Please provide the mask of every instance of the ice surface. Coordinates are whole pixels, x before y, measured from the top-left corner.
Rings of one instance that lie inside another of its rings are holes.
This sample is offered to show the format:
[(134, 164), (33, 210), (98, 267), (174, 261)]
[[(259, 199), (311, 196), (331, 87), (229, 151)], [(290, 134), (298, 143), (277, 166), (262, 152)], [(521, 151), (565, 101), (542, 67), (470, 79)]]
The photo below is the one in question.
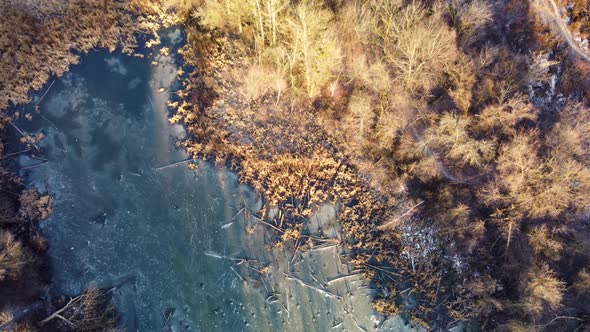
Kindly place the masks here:
[[(387, 331), (410, 330), (399, 317), (385, 321), (373, 312), (369, 304), (370, 284), (340, 257), (341, 247), (328, 244), (303, 252), (292, 252), (277, 248), (269, 239), (266, 226), (250, 216), (261, 208), (260, 197), (243, 185), (239, 185), (234, 174), (201, 161), (199, 171), (189, 170), (185, 165), (156, 169), (188, 157), (174, 143), (185, 134), (181, 127), (168, 125), (166, 100), (178, 86), (174, 61), (155, 52), (153, 56), (140, 59), (102, 52), (92, 53), (54, 86), (41, 105), (41, 116), (29, 106), (34, 121), (20, 120), (19, 125), (31, 134), (42, 130), (48, 137), (39, 144), (49, 162), (22, 174), (32, 184), (55, 195), (55, 214), (42, 224), (42, 230), (49, 239), (54, 288), (69, 294), (76, 294), (94, 280), (102, 287), (115, 287), (114, 298), (123, 316), (123, 325), (130, 331), (182, 330), (203, 331), (370, 331), (378, 326)], [(332, 237), (339, 237), (335, 206), (321, 206), (308, 225), (308, 229)], [(23, 156), (19, 161), (24, 167), (37, 161)], [(175, 30), (169, 36), (176, 41), (179, 33)]]

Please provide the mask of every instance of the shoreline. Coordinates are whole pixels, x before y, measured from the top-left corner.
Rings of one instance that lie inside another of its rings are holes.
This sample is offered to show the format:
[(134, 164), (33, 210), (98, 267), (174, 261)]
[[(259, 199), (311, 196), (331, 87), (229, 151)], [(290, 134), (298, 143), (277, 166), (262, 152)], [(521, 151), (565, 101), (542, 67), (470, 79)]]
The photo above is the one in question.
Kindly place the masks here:
[[(3, 95), (0, 99), (1, 116), (5, 127), (10, 125), (20, 131), (11, 121), (11, 117), (20, 116), (17, 105), (30, 102), (30, 91), (50, 91), (50, 77), (58, 78), (69, 70), (70, 65), (78, 63), (80, 54), (85, 54), (97, 47), (112, 51), (116, 49), (131, 56), (138, 43), (134, 35), (153, 36), (161, 24), (173, 21), (164, 17), (164, 10), (150, 3), (125, 3), (110, 6), (99, 1), (89, 3), (84, 1), (43, 3), (35, 2), (8, 1), (0, 3), (0, 17), (3, 22), (0, 49), (8, 50), (16, 44), (13, 55), (22, 66), (16, 66), (8, 61), (1, 61), (4, 75), (0, 75)], [(1, 246), (11, 245), (16, 250), (14, 259), (23, 259), (26, 263), (16, 263), (21, 267), (14, 271), (16, 279), (4, 281), (2, 291), (11, 290), (2, 300), (3, 311), (0, 316), (0, 325), (4, 329), (28, 331), (41, 325), (45, 328), (55, 329), (69, 327), (61, 320), (56, 318), (56, 313), (64, 313), (83, 308), (90, 315), (100, 316), (95, 323), (81, 321), (77, 324), (101, 324), (105, 327), (117, 325), (117, 314), (110, 303), (110, 295), (106, 291), (97, 289), (92, 285), (78, 296), (73, 297), (73, 303), (59, 294), (54, 294), (49, 290), (50, 270), (47, 254), (47, 240), (39, 235), (39, 225), (51, 211), (52, 198), (48, 195), (41, 196), (36, 189), (25, 188), (18, 177), (10, 170), (0, 168), (0, 181), (5, 196), (10, 195), (12, 203), (3, 198), (3, 222), (9, 221), (0, 232), (3, 236)], [(48, 28), (47, 37), (40, 42), (45, 48), (41, 51), (32, 51), (30, 41), (21, 38), (32, 32), (32, 26), (40, 30)], [(88, 21), (94, 20), (93, 16), (102, 14), (102, 21), (112, 19), (123, 30), (109, 35), (106, 28), (97, 30)], [(37, 150), (35, 143), (38, 137), (22, 137), (20, 144), (31, 150)], [(10, 116), (4, 110), (9, 106), (8, 101), (14, 102)], [(15, 243), (7, 232), (11, 229), (17, 235)], [(80, 30), (69, 29), (73, 19)], [(20, 222), (28, 231), (17, 230)], [(159, 40), (151, 40), (152, 44), (157, 44)], [(22, 62), (32, 65), (23, 67)], [(16, 192), (5, 189), (16, 188)], [(30, 67), (38, 69), (31, 72)], [(55, 39), (56, 33), (61, 35)], [(98, 31), (101, 35), (95, 36)]]
[[(332, 239), (333, 236), (326, 238), (315, 232), (311, 232), (294, 239), (296, 243), (298, 242), (299, 244), (295, 244), (295, 248), (293, 248), (293, 244), (291, 243), (285, 248), (277, 253), (275, 253), (275, 256), (288, 256), (287, 262), (297, 262), (305, 256), (307, 256), (308, 251), (306, 249), (307, 244), (311, 245), (313, 243), (315, 244), (311, 250), (321, 250), (322, 246), (331, 245), (333, 242), (338, 243), (341, 241)], [(305, 280), (306, 276), (305, 274), (302, 275), (292, 274), (288, 272), (288, 276), (284, 276), (281, 271), (288, 271), (287, 268), (283, 267), (278, 271), (278, 262), (276, 267), (275, 264), (272, 264), (271, 269), (276, 272), (273, 275), (273, 279), (268, 280), (275, 280), (283, 284), (288, 284), (292, 283), (309, 289), (313, 292), (316, 291), (325, 296), (330, 297), (334, 297), (333, 292), (323, 290), (323, 286), (311, 286), (306, 282), (299, 280)], [(260, 214), (252, 212), (253, 221), (252, 219), (251, 224), (252, 228), (256, 227), (264, 229), (264, 232), (268, 234), (276, 234), (272, 236), (279, 238), (281, 234), (285, 233), (286, 230), (276, 231), (277, 227), (269, 224), (265, 221), (258, 218), (261, 218)], [(344, 284), (340, 284), (338, 280), (341, 279), (336, 278), (336, 280), (326, 279), (327, 286), (324, 287), (339, 289), (339, 294)], [(162, 114), (162, 120), (166, 121), (165, 115), (161, 111), (163, 110), (158, 110), (154, 112), (158, 117)], [(370, 297), (360, 299), (364, 304), (365, 300), (368, 302)], [(314, 275), (321, 280), (325, 277), (322, 275)], [(366, 307), (370, 308), (370, 306), (366, 306), (363, 304), (362, 308), (357, 308), (357, 310), (364, 309)], [(347, 318), (348, 324), (353, 324), (349, 317)], [(340, 247), (337, 247), (338, 256), (340, 256)], [(46, 134), (50, 137), (53, 136), (50, 131)], [(61, 128), (60, 122), (54, 122)], [(309, 221), (304, 221), (304, 224), (309, 224)], [(343, 257), (342, 261), (345, 262), (346, 261)], [(360, 274), (355, 278), (360, 278)], [(364, 318), (369, 317), (362, 316), (364, 322)], [(347, 264), (347, 269), (353, 270), (349, 268)], [(345, 291), (343, 295), (347, 296)], [(293, 253), (294, 257), (290, 258)], [(67, 149), (71, 151), (71, 147)], [(246, 214), (250, 215), (251, 213), (249, 212)], [(77, 294), (72, 294), (70, 295), (74, 296)], [(40, 118), (39, 121), (43, 121)], [(187, 167), (184, 164), (183, 167)], [(273, 241), (273, 244), (277, 243)], [(293, 314), (292, 310), (290, 314)], [(356, 296), (358, 296), (355, 291)], [(327, 231), (327, 228), (324, 230)], [(275, 235), (278, 233), (278, 236)], [(103, 51), (101, 54), (105, 52)], [(49, 116), (47, 112), (47, 116)], [(355, 282), (359, 282), (358, 280)]]
[[(367, 10), (377, 18), (387, 19), (380, 10), (390, 5), (391, 19), (411, 6), (424, 23), (411, 23), (416, 32), (448, 33), (450, 48), (430, 56), (435, 63), (419, 75), (395, 64), (397, 46), (377, 22), (370, 29), (362, 24), (356, 4), (331, 8), (311, 8), (324, 15), (318, 36), (347, 37), (338, 75), (326, 72), (312, 80), (308, 54), (294, 47), (292, 54), (268, 61), (281, 52), (276, 43), (288, 50), (294, 44), (276, 42), (276, 17), (265, 23), (259, 9), (253, 14), (260, 22), (226, 22), (207, 21), (207, 4), (178, 14), (156, 3), (132, 0), (111, 13), (109, 8), (93, 7), (111, 14), (121, 30), (93, 41), (82, 30), (66, 37), (84, 39), (78, 47), (82, 53), (98, 46), (134, 54), (138, 33), (156, 34), (146, 47), (160, 44), (155, 27), (181, 21), (188, 40), (180, 53), (190, 71), (177, 95), (180, 101), (169, 103), (171, 124), (181, 123), (189, 135), (180, 145), (192, 159), (206, 159), (237, 172), (239, 179), (264, 197), (264, 206), (258, 219), (277, 232), (276, 244), (295, 251), (320, 245), (326, 239), (308, 234), (304, 223), (326, 202), (340, 206), (338, 219), (344, 235), (340, 243), (350, 248), (349, 260), (361, 268), (363, 276), (380, 287), (373, 307), (385, 315), (402, 313), (421, 326), (437, 329), (470, 320), (507, 328), (519, 325), (538, 328), (538, 322), (554, 323), (550, 315), (559, 307), (583, 315), (572, 296), (579, 288), (564, 287), (582, 282), (587, 274), (578, 263), (565, 266), (556, 257), (578, 251), (570, 243), (589, 203), (582, 197), (588, 169), (583, 127), (574, 123), (588, 121), (584, 111), (582, 88), (575, 86), (578, 67), (567, 60), (564, 49), (526, 4), (507, 1), (492, 8), (483, 1), (449, 4), (446, 13), (440, 7), (416, 4), (401, 7), (383, 2)], [(11, 101), (26, 102), (29, 91), (46, 85), (51, 71), (61, 75), (79, 58), (59, 42), (54, 47), (64, 56), (48, 63), (40, 72), (7, 71), (8, 81), (3, 88), (12, 93), (0, 100), (0, 109)], [(480, 4), (484, 16), (475, 28), (461, 25), (461, 11)], [(347, 35), (346, 26), (336, 17), (344, 12), (354, 24), (366, 29), (366, 39)], [(285, 13), (290, 28), (305, 21), (306, 4)], [(533, 163), (519, 174), (514, 163), (524, 151)], [(534, 287), (541, 276), (547, 278), (554, 287), (538, 295)], [(359, 47), (382, 47), (386, 57), (377, 50), (362, 52), (361, 64), (354, 63)], [(336, 51), (324, 37), (320, 54), (330, 58)], [(581, 137), (577, 142), (560, 134), (562, 128)], [(78, 13), (87, 21), (97, 14), (92, 9)], [(568, 326), (586, 323), (576, 315)], [(562, 180), (559, 171), (579, 178)], [(141, 22), (139, 27), (132, 26), (134, 13)], [(37, 137), (26, 138), (32, 147)], [(523, 54), (523, 49), (540, 53)], [(222, 15), (232, 14), (228, 6)], [(579, 261), (587, 262), (587, 252)]]
[[(231, 79), (234, 68), (226, 69), (224, 65), (232, 66), (240, 62), (242, 55), (247, 53), (238, 40), (229, 41), (230, 36), (216, 32), (191, 30), (188, 37), (189, 47), (192, 38), (194, 43), (185, 60), (198, 59), (199, 63), (187, 62), (192, 67), (198, 69), (196, 73), (191, 73), (185, 85), (193, 88), (198, 85), (196, 95), (188, 91), (183, 91), (193, 102), (180, 106), (172, 119), (173, 123), (183, 120), (190, 138), (182, 143), (192, 157), (212, 160), (215, 164), (228, 167), (239, 174), (240, 181), (251, 186), (266, 198), (260, 217), (273, 216), (264, 222), (276, 230), (280, 230), (276, 241), (281, 245), (292, 249), (318, 246), (320, 242), (316, 243), (309, 237), (302, 246), (299, 241), (306, 237), (304, 225), (315, 209), (326, 203), (340, 205), (342, 210), (337, 219), (343, 231), (340, 244), (348, 247), (351, 252), (347, 258), (360, 269), (367, 280), (374, 280), (377, 274), (402, 276), (399, 267), (404, 265), (396, 263), (400, 244), (398, 238), (378, 235), (384, 232), (373, 222), (385, 219), (389, 210), (411, 210), (412, 203), (404, 200), (397, 201), (394, 196), (386, 194), (370, 185), (369, 181), (361, 179), (346, 155), (341, 153), (328, 135), (324, 134), (323, 127), (309, 122), (312, 105), (296, 105), (297, 111), (288, 110), (286, 114), (278, 110), (282, 105), (277, 106), (273, 100), (251, 105), (241, 101), (235, 90), (240, 82)], [(270, 123), (279, 127), (277, 137), (274, 129), (268, 138), (264, 133), (260, 137), (250, 136), (257, 130), (271, 132), (264, 125), (265, 120), (257, 121), (257, 113), (266, 109), (274, 111), (281, 120), (271, 118)], [(387, 299), (378, 296), (372, 299), (376, 310), (386, 316), (399, 314), (400, 310)], [(236, 111), (242, 113), (244, 124), (235, 131), (227, 130), (237, 119)], [(419, 315), (411, 318), (410, 322), (426, 327)], [(283, 147), (276, 142), (298, 142), (292, 146)], [(223, 96), (218, 99), (207, 99), (202, 96)], [(226, 110), (230, 110), (228, 118), (224, 118)], [(392, 271), (388, 271), (391, 266), (398, 266)], [(282, 213), (270, 213), (276, 209)]]
[[(304, 223), (312, 214), (315, 208), (325, 203), (340, 204), (344, 209), (340, 215), (347, 221), (341, 224), (344, 234), (341, 244), (349, 246), (349, 260), (361, 268), (364, 278), (371, 281), (379, 274), (384, 275), (386, 279), (403, 271), (411, 279), (412, 270), (389, 269), (393, 266), (404, 266), (396, 263), (400, 243), (397, 237), (382, 237), (375, 221), (384, 220), (389, 210), (399, 210), (410, 211), (415, 204), (407, 201), (397, 202), (395, 198), (371, 186), (369, 180), (361, 178), (346, 155), (339, 151), (336, 143), (324, 137), (312, 139), (312, 144), (307, 143), (306, 134), (323, 132), (323, 126), (315, 124), (293, 112), (293, 104), (289, 114), (296, 116), (288, 123), (275, 122), (287, 126), (297, 122), (304, 123), (303, 127), (289, 132), (291, 140), (275, 137), (280, 141), (297, 143), (287, 147), (275, 146), (276, 140), (263, 144), (263, 148), (255, 149), (234, 144), (244, 139), (248, 141), (255, 138), (234, 133), (233, 141), (223, 136), (231, 136), (232, 132), (225, 132), (223, 120), (210, 123), (206, 122), (216, 117), (203, 114), (207, 109), (214, 109), (214, 101), (237, 108), (246, 106), (235, 90), (240, 81), (223, 82), (225, 77), (232, 77), (232, 73), (224, 72), (225, 68), (216, 68), (217, 64), (232, 65), (248, 53), (245, 45), (227, 35), (216, 32), (192, 30), (193, 36), (201, 40), (213, 38), (191, 49), (185, 48), (184, 52), (185, 65), (194, 68), (185, 82), (185, 90), (179, 93), (181, 106), (176, 110), (172, 109), (171, 124), (180, 121), (191, 138), (181, 143), (185, 150), (194, 159), (213, 160), (214, 164), (227, 167), (238, 174), (240, 181), (252, 187), (264, 197), (266, 201), (260, 216), (263, 221), (277, 232), (276, 243), (292, 250), (311, 248), (323, 243), (323, 238), (316, 239), (304, 233)], [(400, 311), (391, 298), (378, 297), (372, 299), (379, 312), (385, 315), (397, 315)], [(303, 111), (303, 117), (313, 115), (313, 106), (306, 100), (296, 108)], [(264, 100), (256, 109), (275, 108), (274, 100)], [(280, 211), (276, 219), (264, 220), (268, 210), (276, 209)], [(419, 313), (411, 319), (424, 327), (428, 326)], [(379, 251), (394, 254), (374, 258), (377, 247)], [(253, 123), (250, 127), (240, 128), (247, 132), (251, 129), (258, 130), (258, 123)], [(274, 170), (261, 175), (258, 170), (269, 168)], [(296, 182), (287, 178), (296, 173), (299, 177)], [(267, 152), (260, 159), (257, 155), (260, 150)], [(234, 50), (229, 53), (219, 53), (220, 50)], [(336, 187), (339, 191), (335, 193), (330, 192)], [(285, 196), (289, 196), (291, 201), (284, 200)], [(306, 146), (303, 150), (299, 150), (301, 145)]]

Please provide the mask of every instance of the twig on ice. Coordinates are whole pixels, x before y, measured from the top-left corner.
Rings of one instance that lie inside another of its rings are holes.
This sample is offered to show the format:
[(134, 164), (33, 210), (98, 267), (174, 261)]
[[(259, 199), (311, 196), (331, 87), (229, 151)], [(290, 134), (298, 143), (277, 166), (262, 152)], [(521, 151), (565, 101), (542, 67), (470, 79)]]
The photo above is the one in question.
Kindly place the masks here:
[[(24, 137), (28, 137), (28, 135), (27, 135), (20, 129), (11, 121), (8, 121), (10, 125), (14, 128)], [(39, 147), (35, 144), (34, 143), (30, 143), (38, 152), (40, 151)]]
[(247, 280), (238, 273), (233, 267), (234, 266), (230, 266), (230, 269), (245, 283), (247, 283)]
[(354, 273), (356, 274), (351, 274), (339, 276), (335, 278), (328, 281), (327, 282), (328, 286), (329, 285), (339, 280), (347, 279), (350, 278), (358, 276), (360, 276), (360, 273)]
[(43, 99), (47, 94), (52, 87), (55, 82), (55, 79), (50, 85), (43, 95), (41, 97), (37, 102), (35, 105), (35, 108), (37, 108), (37, 106)]
[(176, 162), (173, 163), (168, 165), (156, 168), (155, 170), (160, 171), (158, 170), (163, 170), (169, 168), (171, 168), (175, 166), (183, 164), (192, 160), (194, 159), (190, 158), (188, 159)]
[(30, 147), (29, 149), (24, 150), (8, 154), (4, 155), (0, 160), (2, 160), (15, 156), (25, 153), (26, 153), (31, 151)]
[(318, 292), (326, 297), (332, 298), (337, 297), (335, 298), (341, 299), (342, 297), (338, 295), (336, 295), (328, 291), (314, 286), (309, 284), (302, 280), (296, 277), (283, 273), (287, 280), (291, 280), (296, 282), (303, 286), (314, 290)]

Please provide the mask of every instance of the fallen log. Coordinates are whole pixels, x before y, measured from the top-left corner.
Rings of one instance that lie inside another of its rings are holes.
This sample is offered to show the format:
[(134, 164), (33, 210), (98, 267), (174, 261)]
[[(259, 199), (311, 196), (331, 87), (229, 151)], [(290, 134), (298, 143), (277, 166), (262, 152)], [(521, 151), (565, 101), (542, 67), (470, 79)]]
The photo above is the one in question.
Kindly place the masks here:
[(81, 295), (68, 300), (70, 301), (64, 306), (60, 309), (56, 311), (52, 314), (46, 318), (39, 322), (39, 326), (42, 326), (52, 320), (56, 318), (58, 318), (64, 320), (69, 325), (73, 327), (76, 327), (73, 323), (66, 319), (62, 316), (60, 314), (81, 300), (83, 296)]

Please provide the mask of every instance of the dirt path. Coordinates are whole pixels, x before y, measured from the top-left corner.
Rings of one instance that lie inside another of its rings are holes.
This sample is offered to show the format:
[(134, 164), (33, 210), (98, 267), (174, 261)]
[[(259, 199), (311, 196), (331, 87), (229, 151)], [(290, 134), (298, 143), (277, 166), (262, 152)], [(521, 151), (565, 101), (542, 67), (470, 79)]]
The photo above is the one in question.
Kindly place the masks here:
[(557, 28), (559, 33), (564, 39), (568, 44), (573, 51), (581, 58), (586, 61), (590, 62), (590, 55), (578, 45), (574, 39), (572, 34), (565, 23), (562, 19), (560, 13), (558, 5), (556, 4), (554, 0), (535, 0), (534, 3), (534, 7), (537, 11), (540, 16), (548, 21), (547, 23), (553, 24), (555, 28)]

